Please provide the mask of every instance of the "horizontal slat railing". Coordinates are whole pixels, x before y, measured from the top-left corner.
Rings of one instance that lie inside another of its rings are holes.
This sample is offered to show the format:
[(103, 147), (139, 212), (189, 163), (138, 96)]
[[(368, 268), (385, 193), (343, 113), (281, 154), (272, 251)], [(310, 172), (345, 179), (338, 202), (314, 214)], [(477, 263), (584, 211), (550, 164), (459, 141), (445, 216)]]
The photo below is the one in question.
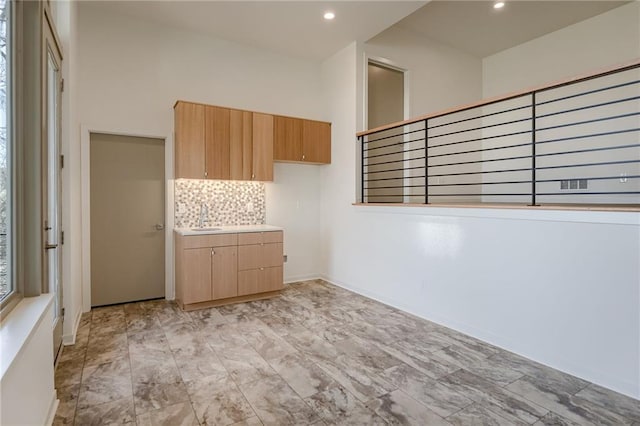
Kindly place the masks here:
[(497, 204), (599, 206), (640, 208), (640, 61), (590, 75), (463, 107), (432, 114), (358, 133), (357, 138), (360, 151), (360, 196), (358, 202), (392, 204)]

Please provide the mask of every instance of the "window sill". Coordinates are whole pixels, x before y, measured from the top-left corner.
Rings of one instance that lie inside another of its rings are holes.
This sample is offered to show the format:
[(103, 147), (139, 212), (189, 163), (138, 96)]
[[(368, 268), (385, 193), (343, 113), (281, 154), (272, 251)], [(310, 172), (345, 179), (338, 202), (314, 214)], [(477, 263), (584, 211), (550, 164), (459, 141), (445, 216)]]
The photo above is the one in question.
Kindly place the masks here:
[(352, 203), (353, 206), (366, 213), (403, 214), (410, 215), (441, 216), (479, 218), (509, 219), (518, 220), (614, 224), (640, 226), (640, 208), (624, 206), (584, 206), (558, 205), (528, 206), (520, 204), (414, 204), (392, 203)]
[(46, 311), (52, 304), (54, 299), (53, 294), (44, 294), (36, 297), (27, 297), (22, 299), (0, 324), (0, 346), (2, 349), (0, 352), (0, 378), (2, 378), (20, 354), (45, 316)]

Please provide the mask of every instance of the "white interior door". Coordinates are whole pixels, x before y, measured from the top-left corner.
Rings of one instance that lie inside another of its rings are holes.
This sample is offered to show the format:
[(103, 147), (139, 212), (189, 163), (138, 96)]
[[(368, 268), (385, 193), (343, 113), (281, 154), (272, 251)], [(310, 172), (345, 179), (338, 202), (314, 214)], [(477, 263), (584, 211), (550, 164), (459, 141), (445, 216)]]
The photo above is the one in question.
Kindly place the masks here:
[(90, 211), (91, 267), (91, 306), (99, 306), (165, 297), (165, 151), (164, 140), (92, 133), (90, 137)]

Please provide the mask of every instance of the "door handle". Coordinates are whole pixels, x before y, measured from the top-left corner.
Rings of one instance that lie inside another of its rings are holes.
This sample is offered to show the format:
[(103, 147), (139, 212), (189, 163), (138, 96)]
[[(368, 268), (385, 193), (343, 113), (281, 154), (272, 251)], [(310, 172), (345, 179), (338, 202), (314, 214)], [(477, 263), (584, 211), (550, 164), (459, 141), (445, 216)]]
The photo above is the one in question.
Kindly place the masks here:
[(157, 231), (161, 231), (165, 229), (165, 228), (164, 224), (157, 224), (156, 223), (155, 228)]
[(58, 244), (45, 244), (45, 250), (47, 250), (56, 249), (58, 246)]

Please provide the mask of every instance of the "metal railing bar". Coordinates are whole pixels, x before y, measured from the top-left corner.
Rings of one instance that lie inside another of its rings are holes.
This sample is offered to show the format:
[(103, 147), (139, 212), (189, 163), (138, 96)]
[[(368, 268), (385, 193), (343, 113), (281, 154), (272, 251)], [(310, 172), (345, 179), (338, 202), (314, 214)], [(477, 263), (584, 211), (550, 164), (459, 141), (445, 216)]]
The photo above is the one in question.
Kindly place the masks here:
[(390, 180), (407, 179), (425, 178), (424, 174), (420, 176), (406, 176), (390, 178), (370, 179), (365, 179), (364, 182), (384, 181)]
[(533, 131), (529, 130), (510, 133), (485, 137), (461, 141), (448, 143), (429, 146), (429, 148), (435, 148), (460, 144), (473, 142), (480, 141), (495, 139), (505, 137), (514, 136), (531, 133)]
[(459, 155), (471, 153), (482, 152), (505, 149), (521, 147), (526, 146), (530, 146), (532, 142), (526, 142), (526, 143), (496, 147), (487, 148), (479, 149), (475, 150), (461, 151), (450, 153), (440, 154), (434, 155), (430, 155), (429, 158), (444, 157), (444, 156)]
[[(372, 140), (364, 141), (366, 143), (370, 143), (395, 137), (397, 137), (414, 133), (423, 131), (425, 129), (417, 129), (419, 130), (408, 131), (410, 132), (405, 132), (398, 134), (380, 138)], [(380, 131), (382, 132), (386, 131), (385, 129), (384, 131)]]
[(528, 193), (491, 193), (469, 194), (449, 193), (445, 194), (430, 194), (430, 196), (530, 196), (531, 194), (527, 192)]
[(556, 193), (558, 192), (552, 193), (539, 193), (538, 195), (552, 196), (557, 195), (639, 195), (640, 191), (617, 192), (591, 192), (586, 190), (583, 192), (568, 192)]
[(622, 67), (591, 75), (572, 80), (559, 83), (535, 90), (538, 92), (543, 92), (571, 85), (576, 84), (610, 75), (621, 73), (640, 67), (640, 64), (636, 63), (628, 65)]
[(404, 188), (410, 188), (419, 187), (421, 188), (425, 186), (423, 185), (404, 185), (400, 186), (395, 186), (375, 187), (370, 187), (364, 188), (368, 190), (385, 189)]
[(560, 155), (564, 155), (584, 153), (600, 151), (607, 151), (612, 150), (632, 148), (636, 147), (640, 147), (640, 144), (631, 144), (627, 145), (622, 145), (610, 147), (606, 147), (592, 148), (580, 150), (565, 151), (559, 152), (538, 154), (535, 156), (540, 157), (546, 157)]
[[(539, 179), (538, 182), (559, 182), (567, 180), (616, 180), (621, 178), (621, 176), (602, 176), (598, 177), (567, 177), (551, 179)], [(626, 179), (633, 179), (640, 178), (640, 175), (629, 175), (623, 177)]]
[[(531, 158), (531, 154), (526, 156), (507, 157), (496, 159), (487, 159), (471, 161), (466, 162), (450, 163), (442, 164), (430, 165), (430, 167), (439, 167), (459, 165), (469, 164), (473, 164), (489, 162), (502, 161), (522, 159), (527, 159)], [(526, 169), (529, 170), (531, 169)]]
[(492, 182), (475, 182), (477, 183), (469, 182), (458, 183), (444, 184), (429, 184), (428, 187), (436, 187), (459, 186), (464, 186), (487, 185), (510, 184), (530, 184), (532, 180), (523, 180), (521, 181), (514, 181)]
[(431, 177), (437, 177), (458, 176), (476, 174), (502, 173), (509, 172), (518, 172), (531, 171), (530, 167), (525, 168), (509, 169), (490, 171), (485, 171), (467, 172), (455, 173), (435, 174), (429, 176)]
[(636, 97), (627, 98), (590, 105), (561, 111), (539, 115), (537, 118), (546, 118), (552, 116), (589, 109), (621, 103), (635, 100), (640, 99), (640, 96), (634, 96)]
[(367, 163), (366, 166), (368, 166), (366, 167), (379, 165), (386, 164), (401, 163), (406, 161), (419, 160), (427, 158), (423, 156), (423, 157), (410, 158), (392, 161), (383, 162), (371, 163)]
[(640, 163), (640, 159), (636, 160), (625, 160), (604, 162), (590, 163), (574, 164), (558, 166), (547, 166), (537, 167), (538, 170), (546, 170), (566, 168), (580, 167), (599, 166), (612, 165), (623, 164), (627, 164)]
[(640, 131), (640, 128), (636, 128), (632, 129), (629, 129), (599, 133), (584, 135), (567, 137), (547, 140), (539, 141), (536, 143), (539, 144), (562, 142), (572, 140), (590, 138), (604, 136), (608, 136), (618, 134), (628, 133)]
[(407, 170), (424, 169), (424, 166), (420, 166), (416, 167), (412, 167), (396, 169), (392, 169), (379, 171), (368, 171), (362, 173), (364, 174), (381, 173), (388, 172), (403, 171)]
[[(501, 114), (509, 112), (517, 111), (523, 109), (529, 108), (532, 106), (529, 104), (526, 105), (492, 113), (485, 114), (470, 118), (458, 120), (442, 124), (436, 125), (429, 127), (429, 130), (437, 128), (456, 124), (464, 122), (492, 116)], [(478, 106), (475, 108), (479, 108), (483, 106)], [(520, 96), (523, 97), (524, 95)]]
[(544, 105), (564, 100), (571, 99), (582, 96), (586, 95), (605, 91), (617, 88), (624, 87), (631, 85), (640, 83), (640, 80), (636, 80), (630, 82), (617, 84), (603, 88), (590, 90), (590, 91), (583, 92), (576, 94), (562, 97), (537, 103), (537, 105)]
[(385, 145), (378, 147), (364, 149), (365, 153), (366, 152), (371, 150), (380, 149), (393, 146), (402, 145), (409, 143), (422, 141), (425, 139), (423, 138), (420, 138), (411, 140), (407, 141), (404, 141), (392, 144)]
[(521, 122), (529, 121), (532, 119), (528, 116), (527, 118), (509, 121), (507, 122), (483, 126), (452, 132), (430, 136), (430, 138), (436, 138), (472, 131), (479, 130), (506, 125), (513, 124)]
[(635, 112), (633, 113), (623, 114), (619, 115), (600, 118), (571, 123), (552, 126), (537, 129), (538, 132), (554, 129), (586, 124), (623, 118), (640, 115), (640, 112)]
[(385, 156), (389, 155), (393, 155), (405, 153), (409, 152), (418, 151), (424, 150), (424, 147), (419, 147), (421, 148), (417, 148), (408, 150), (404, 150), (391, 153), (380, 154), (364, 157), (367, 159)]

